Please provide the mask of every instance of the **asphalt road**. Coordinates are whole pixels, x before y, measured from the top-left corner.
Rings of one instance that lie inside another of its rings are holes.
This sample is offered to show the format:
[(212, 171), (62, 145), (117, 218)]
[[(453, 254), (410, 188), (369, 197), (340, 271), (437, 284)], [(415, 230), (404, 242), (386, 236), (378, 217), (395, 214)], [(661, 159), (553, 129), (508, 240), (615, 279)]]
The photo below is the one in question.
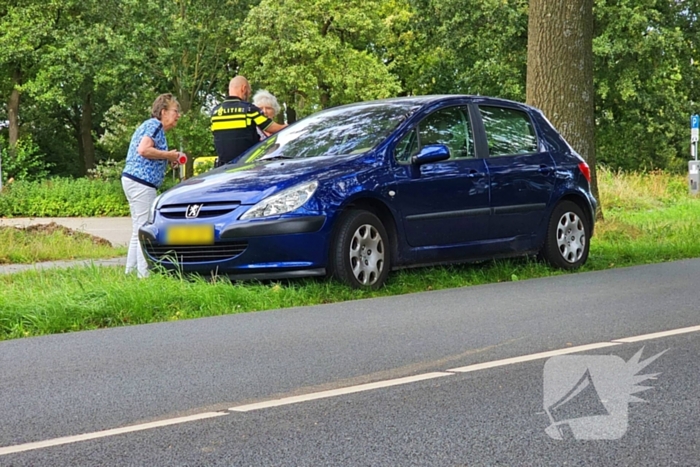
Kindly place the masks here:
[[(700, 466), (700, 330), (627, 342), (619, 339), (700, 325), (700, 259), (670, 263), (328, 305), (0, 342), (0, 465), (184, 465), (373, 465), (685, 465)], [(426, 380), (272, 407), (240, 412), (248, 404), (421, 375)], [(595, 343), (607, 346), (552, 358), (537, 358), (479, 370), (471, 365)], [(138, 425), (139, 431), (45, 447), (26, 444)], [(204, 414), (212, 418), (153, 428), (142, 424)], [(647, 401), (618, 404), (634, 383), (653, 388), (635, 395)], [(552, 413), (561, 424), (561, 441), (548, 436)], [(580, 355), (589, 371), (589, 386), (574, 369), (583, 361), (569, 359)], [(563, 401), (568, 389), (585, 388), (557, 408), (542, 399)], [(666, 351), (644, 368), (633, 363), (640, 348), (642, 360)], [(578, 421), (597, 414), (596, 426), (576, 430)], [(660, 374), (654, 379), (632, 379), (632, 375)], [(7, 453), (10, 446), (28, 448), (23, 452)]]

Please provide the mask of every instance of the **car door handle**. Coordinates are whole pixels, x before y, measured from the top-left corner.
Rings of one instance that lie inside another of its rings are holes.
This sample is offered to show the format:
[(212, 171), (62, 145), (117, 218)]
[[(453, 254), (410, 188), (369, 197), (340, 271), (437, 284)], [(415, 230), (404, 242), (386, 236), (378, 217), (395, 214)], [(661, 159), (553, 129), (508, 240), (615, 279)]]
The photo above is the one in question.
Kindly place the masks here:
[(470, 169), (468, 172), (467, 177), (472, 178), (480, 177), (481, 176), (485, 175), (485, 174), (473, 169)]
[(553, 169), (552, 167), (548, 166), (543, 164), (539, 166), (538, 172), (546, 175), (546, 174), (550, 173)]

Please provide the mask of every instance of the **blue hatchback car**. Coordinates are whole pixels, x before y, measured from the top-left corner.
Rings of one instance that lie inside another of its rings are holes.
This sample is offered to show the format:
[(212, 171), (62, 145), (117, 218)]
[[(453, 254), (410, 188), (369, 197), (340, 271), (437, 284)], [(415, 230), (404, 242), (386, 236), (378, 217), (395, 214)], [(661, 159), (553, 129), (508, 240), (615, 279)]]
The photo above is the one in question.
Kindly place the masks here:
[(140, 229), (140, 241), (149, 263), (170, 269), (243, 278), (269, 279), (330, 275), (353, 287), (381, 288), (391, 269), (536, 254), (558, 268), (575, 269), (586, 262), (594, 226), (596, 202), (590, 191), (589, 167), (537, 109), (520, 103), (494, 98), (460, 95), (433, 95), (364, 102), (328, 109), (304, 118), (252, 148), (236, 161), (183, 182), (156, 198), (149, 222)]

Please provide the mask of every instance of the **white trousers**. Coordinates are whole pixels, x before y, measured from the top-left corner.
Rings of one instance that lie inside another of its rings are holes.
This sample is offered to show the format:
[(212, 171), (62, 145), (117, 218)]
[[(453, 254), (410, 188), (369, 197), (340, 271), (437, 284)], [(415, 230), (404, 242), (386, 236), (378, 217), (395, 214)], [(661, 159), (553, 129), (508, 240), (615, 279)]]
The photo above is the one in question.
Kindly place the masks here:
[(157, 195), (156, 189), (142, 184), (125, 177), (121, 178), (124, 192), (128, 201), (132, 220), (132, 234), (128, 249), (126, 269), (127, 275), (136, 269), (138, 276), (143, 278), (148, 276), (148, 266), (144, 254), (139, 244), (138, 235), (138, 229), (147, 223), (151, 206)]

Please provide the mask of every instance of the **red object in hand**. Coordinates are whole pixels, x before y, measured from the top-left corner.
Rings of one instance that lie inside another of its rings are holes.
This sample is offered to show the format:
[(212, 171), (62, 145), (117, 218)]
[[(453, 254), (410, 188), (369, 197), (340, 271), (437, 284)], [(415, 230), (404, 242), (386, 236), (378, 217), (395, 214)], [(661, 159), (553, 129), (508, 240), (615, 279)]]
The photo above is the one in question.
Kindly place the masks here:
[(186, 164), (187, 160), (187, 156), (184, 154), (180, 154), (177, 161), (178, 161), (179, 164), (182, 165)]

